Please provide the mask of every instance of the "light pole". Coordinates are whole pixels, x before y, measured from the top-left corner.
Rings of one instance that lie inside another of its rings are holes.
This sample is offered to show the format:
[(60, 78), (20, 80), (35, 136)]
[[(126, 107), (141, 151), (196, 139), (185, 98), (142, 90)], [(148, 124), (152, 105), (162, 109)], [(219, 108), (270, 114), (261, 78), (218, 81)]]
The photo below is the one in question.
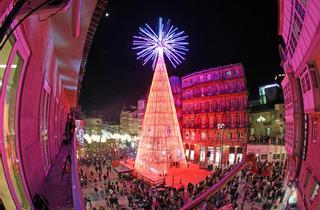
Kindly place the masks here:
[(218, 123), (217, 125), (217, 129), (220, 130), (222, 129), (222, 135), (220, 139), (220, 147), (221, 151), (220, 158), (220, 162), (219, 164), (222, 168), (222, 160), (223, 148), (223, 144), (224, 132), (225, 124), (223, 123)]

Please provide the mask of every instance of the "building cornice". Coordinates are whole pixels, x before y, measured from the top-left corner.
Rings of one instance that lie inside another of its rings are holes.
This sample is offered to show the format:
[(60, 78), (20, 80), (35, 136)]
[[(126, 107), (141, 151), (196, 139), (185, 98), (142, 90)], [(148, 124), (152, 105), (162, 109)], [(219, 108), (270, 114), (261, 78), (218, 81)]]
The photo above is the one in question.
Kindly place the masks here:
[(77, 99), (79, 102), (79, 97), (83, 79), (86, 70), (86, 66), (93, 39), (94, 39), (95, 34), (100, 21), (103, 15), (108, 2), (108, 0), (98, 0), (93, 14), (90, 23), (88, 31), (86, 38), (82, 56), (80, 67), (78, 82), (77, 93)]

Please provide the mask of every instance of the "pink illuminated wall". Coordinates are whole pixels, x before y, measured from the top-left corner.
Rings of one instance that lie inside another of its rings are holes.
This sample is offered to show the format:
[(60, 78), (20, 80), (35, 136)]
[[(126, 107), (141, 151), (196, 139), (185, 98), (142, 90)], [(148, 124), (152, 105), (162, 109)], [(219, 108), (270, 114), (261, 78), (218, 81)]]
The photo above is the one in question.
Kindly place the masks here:
[[(6, 138), (0, 140), (1, 156), (7, 185), (17, 209), (32, 209), (32, 197), (40, 191), (52, 163), (62, 143), (63, 135), (67, 114), (72, 106), (76, 106), (76, 99), (78, 83), (78, 78), (84, 45), (92, 15), (98, 0), (84, 2), (76, 15), (83, 14), (77, 22), (77, 38), (72, 36), (72, 10), (67, 7), (62, 12), (57, 14), (52, 18), (42, 21), (38, 20), (48, 16), (40, 11), (35, 15), (28, 17), (14, 32), (15, 43), (9, 61), (1, 64), (9, 66), (16, 65), (15, 70), (9, 68), (5, 72), (2, 85), (0, 105), (1, 111), (0, 125), (2, 128), (0, 134)], [(41, 121), (42, 115), (41, 111), (46, 105), (46, 114), (45, 139), (47, 147), (48, 160), (46, 164), (43, 157), (43, 143)], [(10, 5), (15, 2), (9, 0), (0, 3), (0, 11), (5, 9), (5, 13), (0, 13), (0, 25), (12, 7)], [(48, 93), (48, 99), (46, 104), (41, 102), (44, 90)], [(14, 209), (11, 204), (7, 209)], [(0, 50), (0, 56), (4, 55)], [(22, 58), (19, 62), (17, 58)]]
[(287, 170), (287, 176), (288, 180), (296, 180), (298, 199), (297, 205), (299, 209), (320, 209), (319, 185), (320, 175), (319, 165), (315, 164), (319, 161), (320, 155), (320, 138), (319, 134), (320, 128), (320, 86), (319, 71), (320, 61), (320, 34), (319, 30), (320, 24), (320, 1), (316, 0), (293, 0), (279, 0), (279, 35), (283, 37), (283, 42), (279, 47), (282, 60), (282, 65), (286, 74), (282, 84), (284, 95), (285, 108), (286, 128), (285, 140), (286, 142), (286, 149), (289, 155)]
[[(248, 93), (246, 87), (244, 69), (242, 64), (231, 64), (224, 66), (218, 67), (200, 71), (182, 77), (182, 138), (184, 143), (187, 156), (189, 160), (199, 160), (202, 162), (217, 163), (220, 161), (219, 154), (222, 148), (223, 153), (222, 158), (223, 163), (229, 162), (229, 155), (231, 154), (230, 162), (235, 161), (243, 154), (247, 141), (247, 132), (248, 120), (247, 109)], [(218, 129), (216, 125), (224, 123), (225, 127), (223, 131)]]

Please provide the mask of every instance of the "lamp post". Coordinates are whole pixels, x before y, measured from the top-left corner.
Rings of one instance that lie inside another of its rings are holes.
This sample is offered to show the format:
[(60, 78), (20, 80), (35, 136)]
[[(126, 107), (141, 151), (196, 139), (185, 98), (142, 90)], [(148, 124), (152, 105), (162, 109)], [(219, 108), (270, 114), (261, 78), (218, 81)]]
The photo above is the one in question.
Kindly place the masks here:
[(225, 124), (223, 123), (218, 123), (217, 125), (217, 129), (220, 130), (222, 129), (222, 137), (220, 139), (220, 146), (221, 150), (220, 159), (220, 166), (222, 166), (222, 160), (223, 148), (223, 144), (224, 132)]

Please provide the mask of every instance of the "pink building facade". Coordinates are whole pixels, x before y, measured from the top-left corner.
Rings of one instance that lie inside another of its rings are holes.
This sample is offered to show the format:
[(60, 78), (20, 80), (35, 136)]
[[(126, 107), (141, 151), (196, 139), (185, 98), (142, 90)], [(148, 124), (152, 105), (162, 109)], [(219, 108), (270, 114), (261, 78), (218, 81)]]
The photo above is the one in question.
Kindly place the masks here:
[(279, 36), (280, 34), (284, 42), (280, 46), (280, 53), (285, 74), (285, 78), (282, 82), (285, 106), (286, 130), (285, 139), (288, 158), (287, 176), (289, 180), (293, 180), (295, 184), (293, 191), (297, 195), (293, 200), (297, 199), (297, 204), (299, 209), (320, 209), (320, 198), (319, 194), (320, 176), (319, 164), (320, 154), (319, 123), (320, 125), (320, 90), (319, 83), (320, 47), (320, 2), (316, 0), (279, 0)]
[[(106, 1), (85, 1), (75, 0), (73, 1), (61, 1), (62, 3), (44, 7), (26, 19), (13, 33), (0, 51), (0, 88), (1, 92), (0, 107), (0, 127), (0, 174), (0, 197), (7, 209), (33, 209), (32, 197), (39, 192), (54, 160), (61, 146), (67, 117), (71, 107), (77, 106), (78, 87), (81, 82), (88, 50), (95, 30), (93, 23), (97, 26), (97, 20), (91, 19), (94, 14), (96, 19), (106, 6)], [(0, 25), (2, 24), (16, 2), (12, 0), (0, 1)], [(19, 19), (32, 9), (45, 1), (37, 0), (23, 6), (18, 14)], [(57, 11), (58, 8), (60, 12), (49, 18), (50, 13)], [(17, 24), (16, 19), (11, 25), (10, 30)]]
[(248, 124), (248, 115), (247, 111), (248, 93), (246, 87), (245, 73), (242, 64), (232, 64), (226, 66), (218, 67), (193, 73), (182, 78), (182, 136), (185, 148), (185, 152), (188, 160), (195, 161), (199, 161), (208, 164), (233, 163), (242, 159), (246, 148), (248, 134), (247, 130)]

